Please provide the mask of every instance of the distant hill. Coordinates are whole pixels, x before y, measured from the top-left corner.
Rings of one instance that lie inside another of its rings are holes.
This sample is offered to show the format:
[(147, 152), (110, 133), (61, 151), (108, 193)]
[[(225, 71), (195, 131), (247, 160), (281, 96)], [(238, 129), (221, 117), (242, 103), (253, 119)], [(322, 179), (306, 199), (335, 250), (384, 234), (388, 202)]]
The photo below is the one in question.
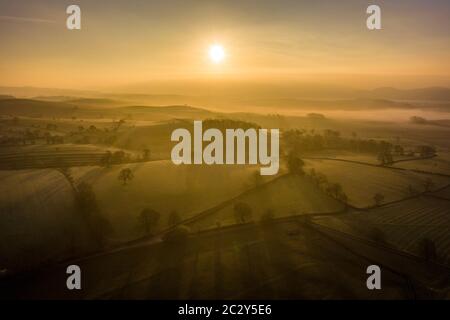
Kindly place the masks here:
[(172, 106), (129, 106), (116, 108), (116, 110), (121, 110), (129, 112), (131, 111), (144, 112), (162, 112), (160, 111), (169, 112), (180, 112), (203, 113), (209, 113), (211, 112), (205, 109), (193, 107), (185, 105), (174, 105)]
[(61, 116), (68, 115), (73, 112), (76, 107), (70, 104), (58, 102), (47, 102), (28, 99), (5, 99), (0, 101), (0, 114), (6, 114), (16, 116), (29, 116), (33, 117), (50, 116)]
[(0, 95), (0, 100), (6, 100), (13, 99), (16, 97), (9, 95)]
[(70, 117), (74, 116), (81, 117), (121, 117), (130, 119), (130, 117), (137, 120), (166, 120), (178, 118), (203, 119), (212, 115), (213, 113), (207, 110), (184, 105), (180, 106), (176, 105), (170, 106), (147, 106), (105, 107), (104, 105), (97, 107), (93, 104), (109, 104), (109, 100), (93, 99), (84, 99), (70, 100), (66, 102), (47, 101), (28, 99), (0, 99), (0, 114), (5, 115), (35, 117)]
[(432, 109), (446, 111), (450, 111), (450, 103), (443, 103), (428, 105), (420, 102), (416, 103), (403, 101), (396, 101), (385, 99), (379, 99), (360, 98), (356, 99), (324, 100), (287, 99), (256, 99), (243, 101), (246, 105), (270, 108), (290, 109), (315, 110), (319, 111), (324, 110), (346, 110), (350, 111), (363, 110), (400, 109), (419, 109), (423, 108), (428, 109)]
[(433, 87), (414, 89), (407, 89), (403, 90), (390, 87), (383, 87), (368, 91), (361, 91), (357, 92), (358, 97), (369, 98), (385, 99), (398, 100), (409, 100), (432, 101), (450, 101), (450, 88), (440, 87)]
[(55, 88), (48, 88), (26, 87), (0, 87), (0, 94), (7, 95), (12, 95), (19, 98), (30, 98), (38, 96), (67, 96), (78, 97), (82, 96), (85, 97), (89, 97), (93, 96), (98, 93), (94, 91), (82, 90), (59, 89)]
[(121, 101), (112, 99), (104, 98), (77, 98), (75, 99), (67, 100), (67, 103), (70, 103), (76, 105), (91, 107), (110, 107), (127, 105), (129, 103)]

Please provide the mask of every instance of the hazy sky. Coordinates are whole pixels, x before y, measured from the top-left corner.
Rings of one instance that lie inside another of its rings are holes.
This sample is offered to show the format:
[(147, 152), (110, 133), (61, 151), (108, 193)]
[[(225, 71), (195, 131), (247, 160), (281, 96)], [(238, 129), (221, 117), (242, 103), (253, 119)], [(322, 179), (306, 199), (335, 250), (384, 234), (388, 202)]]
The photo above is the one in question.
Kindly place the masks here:
[[(294, 81), (325, 82), (361, 87), (382, 86), (414, 87), (435, 85), (450, 86), (450, 2), (442, 0), (341, 1), (259, 0), (207, 0), (154, 1), (150, 0), (42, 1), (0, 1), (0, 85), (75, 88), (145, 88), (146, 84), (158, 82), (161, 91), (170, 91), (170, 84), (179, 84), (245, 81), (250, 82), (265, 81), (281, 84)], [(79, 4), (82, 12), (82, 31), (70, 31), (65, 28), (66, 8), (70, 4)], [(366, 27), (366, 9), (369, 4), (381, 5), (383, 31), (369, 31)], [(207, 57), (208, 47), (215, 42), (222, 43), (228, 57), (220, 64), (213, 64)]]

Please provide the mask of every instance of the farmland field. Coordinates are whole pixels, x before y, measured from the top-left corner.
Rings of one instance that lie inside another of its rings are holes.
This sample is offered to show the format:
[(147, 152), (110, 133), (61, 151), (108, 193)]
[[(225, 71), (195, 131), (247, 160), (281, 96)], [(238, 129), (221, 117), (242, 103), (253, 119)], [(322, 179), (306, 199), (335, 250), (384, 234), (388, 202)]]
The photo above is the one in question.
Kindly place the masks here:
[[(371, 153), (366, 153), (356, 152), (337, 150), (326, 150), (328, 151), (314, 152), (310, 152), (305, 154), (305, 158), (319, 158), (340, 159), (352, 161), (372, 164), (377, 165), (379, 164), (379, 160), (377, 158), (377, 154)], [(398, 156), (394, 156), (394, 160), (404, 159), (405, 157)]]
[(308, 178), (290, 175), (281, 177), (273, 182), (255, 189), (232, 202), (225, 207), (195, 223), (190, 225), (196, 230), (200, 230), (206, 228), (217, 227), (217, 222), (222, 226), (237, 223), (233, 211), (234, 204), (241, 202), (248, 204), (252, 209), (252, 220), (257, 222), (261, 220), (268, 210), (272, 211), (272, 218), (285, 217), (293, 215), (309, 214), (314, 213), (331, 213), (343, 210), (343, 205), (334, 199), (326, 195), (317, 188)]
[[(259, 168), (255, 166), (236, 166), (229, 168), (213, 166), (175, 166), (169, 161), (154, 161), (150, 162), (113, 166), (111, 168), (93, 167), (72, 168), (73, 176), (77, 182), (86, 182), (92, 185), (101, 209), (113, 225), (116, 236), (122, 239), (130, 239), (140, 235), (138, 224), (138, 217), (143, 208), (151, 208), (161, 213), (161, 220), (157, 229), (168, 227), (168, 216), (174, 210), (178, 212), (182, 219), (186, 219), (200, 212), (238, 195), (251, 187), (251, 178)], [(129, 184), (124, 186), (117, 178), (119, 173), (122, 168), (130, 168), (134, 174), (134, 178)]]
[(363, 212), (344, 215), (337, 217), (329, 217), (317, 218), (316, 221), (347, 233), (356, 234), (370, 239), (376, 237), (400, 250), (419, 256), (423, 256), (423, 250), (421, 246), (424, 239), (432, 241), (435, 245), (439, 261), (450, 266), (450, 216), (449, 201), (427, 196), (422, 196), (417, 198), (404, 201)]
[(447, 187), (441, 190), (436, 192), (437, 193), (434, 193), (436, 196), (444, 198), (450, 200), (450, 186), (448, 187)]
[(428, 178), (432, 180), (434, 189), (445, 186), (449, 183), (449, 179), (445, 177), (423, 174), (407, 171), (390, 169), (381, 167), (369, 166), (339, 161), (327, 160), (305, 160), (307, 170), (313, 168), (327, 177), (330, 182), (341, 184), (349, 199), (350, 204), (360, 208), (372, 206), (374, 202), (373, 198), (376, 193), (381, 193), (384, 197), (384, 202), (389, 202), (399, 200), (410, 196), (409, 190), (409, 186), (418, 192), (424, 192), (424, 184)]
[[(73, 246), (83, 246), (83, 237), (73, 231), (78, 226), (73, 205), (73, 195), (70, 185), (60, 173), (54, 170), (46, 169), (40, 170), (0, 171), (0, 231), (0, 253), (1, 259), (0, 268), (28, 268), (56, 257), (61, 258), (71, 251)], [(77, 242), (73, 243), (76, 235)]]
[[(357, 300), (450, 300), (450, 10), (450, 1), (379, 1), (383, 6), (355, 0), (346, 2), (320, 0), (184, 1), (133, 0), (121, 1), (0, 1), (0, 300), (40, 299), (119, 300), (186, 300), (151, 304), (163, 310), (165, 318), (214, 318), (223, 314), (253, 314), (257, 319), (280, 314), (274, 300)], [(264, 300), (260, 303), (209, 304), (215, 300)], [(302, 305), (293, 304), (292, 319), (307, 315)], [(160, 312), (144, 306), (143, 317), (158, 318)], [(201, 306), (190, 300), (210, 301)], [(260, 312), (267, 305), (274, 312)], [(322, 309), (313, 306), (313, 316)]]
[(66, 299), (230, 299), (335, 299), (363, 297), (367, 299), (389, 298), (398, 299), (408, 297), (409, 293), (404, 286), (404, 280), (396, 274), (386, 270), (383, 274), (383, 291), (371, 291), (359, 284), (364, 282), (365, 274), (360, 271), (365, 269), (366, 261), (359, 256), (349, 255), (347, 251), (326, 238), (320, 237), (310, 230), (295, 222), (278, 223), (262, 228), (254, 224), (239, 226), (216, 232), (207, 232), (194, 235), (181, 244), (176, 246), (166, 243), (157, 243), (150, 246), (138, 247), (77, 262), (85, 273), (85, 289), (77, 292), (66, 290), (60, 283), (64, 273), (58, 267), (39, 274), (30, 281), (9, 289), (9, 295), (20, 298), (32, 298), (37, 296), (46, 298), (59, 297)]
[(396, 163), (394, 166), (400, 168), (417, 170), (436, 173), (450, 175), (450, 156), (448, 152), (438, 152), (437, 156), (433, 158), (429, 159), (421, 159), (415, 160)]
[(8, 147), (2, 147), (0, 150), (0, 169), (21, 169), (38, 168), (88, 165), (99, 164), (107, 151), (114, 153), (114, 152), (121, 151), (125, 152), (131, 156), (137, 157), (139, 153), (134, 151), (126, 150), (117, 148), (86, 144), (60, 144), (56, 145), (32, 145)]

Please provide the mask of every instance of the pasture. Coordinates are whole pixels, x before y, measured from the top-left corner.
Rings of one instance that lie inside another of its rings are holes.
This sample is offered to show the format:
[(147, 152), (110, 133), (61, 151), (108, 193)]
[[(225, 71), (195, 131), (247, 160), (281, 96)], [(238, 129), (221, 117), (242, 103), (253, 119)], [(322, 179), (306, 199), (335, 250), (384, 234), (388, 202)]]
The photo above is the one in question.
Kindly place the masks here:
[[(342, 204), (324, 193), (306, 177), (287, 175), (277, 178), (271, 182), (254, 189), (229, 203), (224, 207), (206, 217), (189, 225), (196, 230), (200, 230), (235, 224), (237, 223), (234, 211), (234, 204), (242, 202), (246, 204), (252, 209), (251, 217), (251, 221), (260, 222), (265, 219), (269, 219), (266, 223), (271, 223), (270, 219), (304, 214), (319, 213), (330, 213), (337, 212), (345, 208)], [(265, 217), (269, 211), (271, 214), (270, 218)]]
[(76, 216), (73, 204), (73, 193), (71, 187), (62, 174), (53, 169), (36, 170), (0, 171), (0, 223), (0, 268), (5, 268), (9, 270), (32, 268), (36, 265), (67, 256), (72, 252), (85, 245), (84, 233)]
[(316, 222), (320, 223), (344, 232), (361, 236), (374, 240), (384, 242), (398, 249), (423, 258), (423, 241), (426, 239), (434, 243), (439, 262), (450, 266), (450, 217), (449, 200), (445, 200), (427, 196), (422, 196), (416, 198), (372, 209), (368, 211), (343, 215), (336, 217), (326, 217), (316, 218)]
[[(86, 182), (92, 185), (101, 209), (104, 214), (113, 225), (116, 237), (123, 239), (132, 239), (142, 235), (138, 219), (139, 215), (144, 208), (150, 208), (162, 214), (157, 229), (158, 230), (168, 227), (168, 217), (171, 212), (176, 211), (182, 219), (189, 218), (198, 213), (236, 196), (252, 187), (252, 176), (260, 169), (256, 166), (241, 165), (231, 166), (194, 166), (184, 165), (176, 166), (170, 161), (165, 160), (124, 165), (117, 165), (110, 168), (96, 167), (81, 167), (72, 169), (72, 174), (77, 183)], [(124, 186), (118, 179), (119, 172), (125, 168), (130, 168), (135, 178)]]
[(344, 191), (347, 195), (351, 205), (362, 208), (369, 207), (374, 205), (374, 194), (381, 193), (384, 197), (383, 203), (399, 200), (411, 196), (411, 189), (415, 192), (424, 192), (426, 183), (430, 178), (433, 183), (433, 190), (449, 184), (449, 178), (439, 176), (417, 173), (404, 170), (397, 170), (384, 167), (370, 166), (340, 161), (328, 160), (305, 160), (307, 170), (314, 168), (318, 172), (324, 174), (327, 178), (329, 182), (341, 184)]

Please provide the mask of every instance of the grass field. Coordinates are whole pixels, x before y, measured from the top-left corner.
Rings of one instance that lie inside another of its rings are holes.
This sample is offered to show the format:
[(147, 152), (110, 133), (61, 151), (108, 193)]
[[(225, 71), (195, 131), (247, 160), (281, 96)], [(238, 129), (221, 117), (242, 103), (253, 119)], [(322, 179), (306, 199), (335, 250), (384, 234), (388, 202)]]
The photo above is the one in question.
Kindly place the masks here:
[(217, 222), (222, 226), (237, 223), (235, 218), (233, 206), (238, 202), (243, 202), (249, 205), (252, 210), (252, 217), (253, 221), (259, 222), (264, 214), (269, 210), (273, 210), (273, 218), (283, 217), (307, 213), (327, 213), (339, 211), (343, 209), (343, 205), (334, 199), (326, 195), (305, 177), (286, 175), (264, 186), (258, 188), (240, 197), (225, 207), (197, 222), (192, 225), (194, 229), (199, 230), (217, 227)]
[(70, 185), (60, 173), (54, 170), (46, 169), (40, 170), (0, 171), (0, 222), (0, 268), (13, 269), (17, 267), (24, 268), (32, 267), (37, 264), (43, 263), (56, 257), (66, 256), (73, 248), (76, 235), (76, 246), (83, 246), (83, 237), (73, 232), (77, 227), (73, 205), (73, 194)]
[[(158, 229), (168, 227), (168, 216), (173, 210), (177, 211), (182, 219), (188, 218), (200, 212), (238, 195), (251, 187), (251, 176), (259, 169), (255, 166), (176, 166), (170, 161), (155, 161), (151, 162), (112, 166), (111, 168), (93, 167), (72, 168), (73, 176), (77, 182), (86, 182), (92, 185), (101, 209), (113, 225), (117, 238), (128, 239), (141, 235), (138, 222), (138, 217), (143, 208), (150, 208), (162, 213)], [(123, 185), (117, 178), (119, 173), (122, 168), (131, 168), (135, 178), (127, 185)]]
[[(169, 160), (125, 165), (116, 165), (109, 168), (87, 166), (71, 168), (71, 172), (77, 183), (86, 182), (92, 185), (103, 216), (110, 222), (113, 228), (112, 240), (125, 241), (143, 236), (138, 217), (143, 208), (153, 208), (162, 214), (157, 230), (166, 228), (169, 213), (176, 209), (182, 220), (237, 195), (252, 187), (250, 177), (258, 168), (249, 166), (237, 166), (232, 168), (188, 166), (174, 166)], [(77, 218), (74, 206), (74, 195), (69, 183), (58, 170), (46, 169), (0, 171), (0, 243), (1, 268), (13, 269), (18, 265), (27, 268), (55, 259), (60, 259), (83, 248), (87, 240), (83, 238), (87, 231)], [(119, 171), (125, 167), (132, 168), (135, 178), (125, 187), (117, 178)]]
[(400, 162), (395, 164), (394, 167), (398, 167), (400, 168), (417, 170), (430, 172), (450, 175), (450, 152), (438, 152), (438, 154), (436, 157), (429, 159), (416, 160), (410, 161)]
[(373, 209), (368, 212), (350, 214), (337, 217), (325, 217), (316, 219), (318, 222), (348, 233), (356, 234), (368, 238), (372, 238), (376, 235), (379, 238), (398, 249), (419, 256), (423, 256), (421, 245), (422, 239), (429, 239), (435, 244), (439, 261), (450, 266), (450, 214), (448, 201), (426, 196), (422, 196), (414, 199), (403, 201), (402, 202)]
[(389, 202), (399, 200), (410, 196), (408, 188), (410, 186), (419, 192), (424, 192), (424, 184), (427, 179), (432, 179), (435, 188), (441, 187), (449, 183), (449, 179), (445, 177), (416, 173), (408, 171), (398, 170), (380, 167), (369, 166), (339, 161), (327, 160), (306, 160), (306, 169), (314, 168), (316, 171), (326, 175), (329, 181), (333, 183), (340, 183), (347, 195), (351, 204), (357, 207), (366, 207), (374, 205), (373, 197), (377, 193), (384, 195), (384, 202)]
[(276, 223), (266, 228), (254, 224), (244, 225), (219, 231), (200, 233), (192, 236), (176, 246), (166, 243), (156, 243), (150, 246), (138, 247), (77, 262), (84, 272), (83, 290), (68, 291), (64, 286), (65, 273), (57, 267), (39, 274), (35, 277), (7, 290), (9, 296), (20, 297), (58, 297), (66, 299), (208, 299), (327, 299), (358, 298), (371, 299), (408, 297), (403, 278), (387, 270), (383, 272), (383, 290), (367, 290), (365, 285), (367, 261), (357, 256), (351, 255), (332, 241), (322, 237), (295, 222)]

